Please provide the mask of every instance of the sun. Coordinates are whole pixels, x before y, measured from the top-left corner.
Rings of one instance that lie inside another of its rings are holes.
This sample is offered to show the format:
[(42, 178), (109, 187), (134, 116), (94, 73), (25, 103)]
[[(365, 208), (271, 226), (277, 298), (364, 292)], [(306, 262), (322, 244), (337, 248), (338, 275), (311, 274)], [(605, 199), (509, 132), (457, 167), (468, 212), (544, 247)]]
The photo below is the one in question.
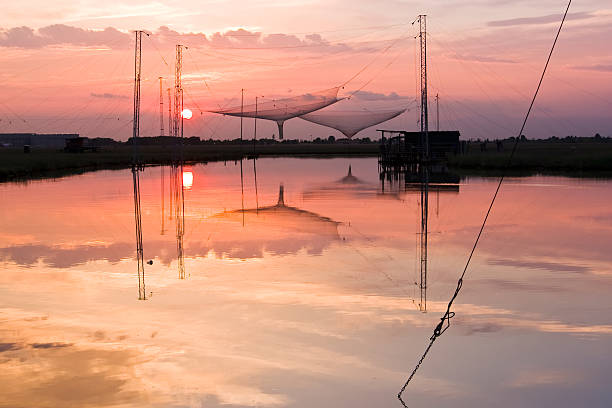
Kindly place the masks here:
[(183, 109), (182, 114), (181, 112), (183, 118), (186, 119), (191, 119), (193, 115), (192, 111), (191, 110), (186, 108), (187, 109)]

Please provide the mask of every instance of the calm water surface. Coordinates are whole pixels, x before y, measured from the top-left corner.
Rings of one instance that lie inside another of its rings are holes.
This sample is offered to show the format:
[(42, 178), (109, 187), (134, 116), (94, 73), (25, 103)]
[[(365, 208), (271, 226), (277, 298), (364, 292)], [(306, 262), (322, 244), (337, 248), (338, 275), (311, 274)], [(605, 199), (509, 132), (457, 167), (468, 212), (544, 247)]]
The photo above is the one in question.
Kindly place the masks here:
[[(51, 181), (0, 185), (0, 407), (398, 407), (395, 395), (416, 363), (448, 301), (495, 187), (496, 179), (472, 178), (462, 180), (459, 186), (430, 193), (429, 283), (427, 313), (419, 311), (418, 269), (419, 193), (379, 182), (376, 159), (258, 159), (256, 191), (252, 161), (244, 161), (242, 189), (239, 163), (196, 165), (186, 168), (184, 198), (185, 229), (184, 242), (185, 279), (179, 279), (175, 220), (166, 167), (163, 195), (159, 168), (147, 168), (141, 178), (145, 260), (147, 300), (138, 300), (131, 171), (103, 171)], [(440, 338), (405, 395), (410, 407), (612, 407), (612, 312), (612, 182), (549, 177), (507, 179), (457, 303), (451, 328)], [(353, 177), (344, 178), (351, 164)], [(281, 183), (285, 191), (278, 206)]]

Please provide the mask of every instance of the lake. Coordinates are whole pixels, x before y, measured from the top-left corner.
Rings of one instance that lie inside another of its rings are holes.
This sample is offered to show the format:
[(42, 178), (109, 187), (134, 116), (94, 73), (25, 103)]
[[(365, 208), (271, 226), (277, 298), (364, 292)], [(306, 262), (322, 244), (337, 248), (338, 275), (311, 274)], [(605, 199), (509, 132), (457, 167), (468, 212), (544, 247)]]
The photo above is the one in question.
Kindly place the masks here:
[[(143, 242), (145, 265), (145, 299), (139, 300), (131, 170), (102, 171), (53, 180), (0, 184), (0, 407), (400, 407), (396, 395), (422, 353), (451, 296), (498, 180), (480, 177), (462, 178), (458, 184), (431, 186), (429, 198), (427, 311), (421, 301), (419, 251), (421, 214), (419, 189), (397, 181), (380, 181), (376, 158), (297, 159), (270, 158), (185, 166), (182, 177), (184, 198), (183, 277), (177, 257), (177, 190), (170, 167), (149, 167), (141, 174)], [(404, 396), (410, 407), (540, 407), (612, 407), (612, 368), (612, 181), (544, 176), (506, 179), (454, 307), (450, 330), (438, 339)]]

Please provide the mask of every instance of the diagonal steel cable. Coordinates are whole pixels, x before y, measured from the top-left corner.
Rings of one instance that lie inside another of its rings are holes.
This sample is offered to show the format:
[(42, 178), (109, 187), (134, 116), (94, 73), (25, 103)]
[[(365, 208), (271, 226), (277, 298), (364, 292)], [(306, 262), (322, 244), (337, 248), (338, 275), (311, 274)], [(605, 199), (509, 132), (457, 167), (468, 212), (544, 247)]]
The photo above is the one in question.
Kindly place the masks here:
[(414, 369), (400, 390), (397, 396), (402, 405), (407, 408), (406, 402), (402, 399), (402, 395), (420, 367), (438, 337), (440, 337), (450, 326), (450, 320), (455, 316), (455, 312), (450, 310), (462, 287), (464, 278), (481, 237), (507, 172), (511, 164), (519, 143), (522, 134), (529, 118), (542, 84), (556, 45), (571, 5), (572, 0), (569, 0), (568, 4), (555, 37), (536, 89), (523, 122), (505, 166), (489, 206), (466, 263), (458, 281), (455, 291), (448, 304), (445, 312), (436, 326), (432, 335), (429, 343)]

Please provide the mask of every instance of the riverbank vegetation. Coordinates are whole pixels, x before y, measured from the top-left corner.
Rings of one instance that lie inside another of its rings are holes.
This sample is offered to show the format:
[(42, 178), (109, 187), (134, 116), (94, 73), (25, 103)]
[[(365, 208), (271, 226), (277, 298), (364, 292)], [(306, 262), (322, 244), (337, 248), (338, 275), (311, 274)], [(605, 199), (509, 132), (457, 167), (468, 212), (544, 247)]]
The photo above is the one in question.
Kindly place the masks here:
[[(359, 139), (350, 142), (327, 139), (306, 142), (290, 141), (279, 142), (259, 141), (255, 145), (249, 141), (204, 141), (197, 143), (193, 140), (185, 139), (182, 147), (172, 138), (143, 138), (138, 148), (139, 161), (148, 165), (169, 164), (181, 157), (187, 162), (229, 161), (256, 156), (261, 157), (376, 157), (379, 152), (379, 143), (366, 139)], [(0, 181), (20, 180), (36, 178), (54, 177), (103, 169), (129, 168), (132, 164), (133, 148), (130, 143), (114, 143), (95, 145), (95, 151), (88, 150), (78, 153), (71, 153), (56, 149), (42, 149), (32, 148), (29, 153), (24, 153), (23, 149), (9, 148), (0, 148)], [(591, 138), (553, 138), (542, 140), (521, 139), (515, 156), (510, 165), (510, 170), (515, 173), (533, 174), (540, 172), (549, 174), (557, 172), (567, 175), (572, 173), (584, 175), (590, 172), (612, 174), (612, 139), (595, 136)], [(463, 174), (499, 173), (507, 164), (514, 140), (508, 139), (501, 141), (479, 141), (463, 142), (463, 154), (448, 156), (448, 168)]]

